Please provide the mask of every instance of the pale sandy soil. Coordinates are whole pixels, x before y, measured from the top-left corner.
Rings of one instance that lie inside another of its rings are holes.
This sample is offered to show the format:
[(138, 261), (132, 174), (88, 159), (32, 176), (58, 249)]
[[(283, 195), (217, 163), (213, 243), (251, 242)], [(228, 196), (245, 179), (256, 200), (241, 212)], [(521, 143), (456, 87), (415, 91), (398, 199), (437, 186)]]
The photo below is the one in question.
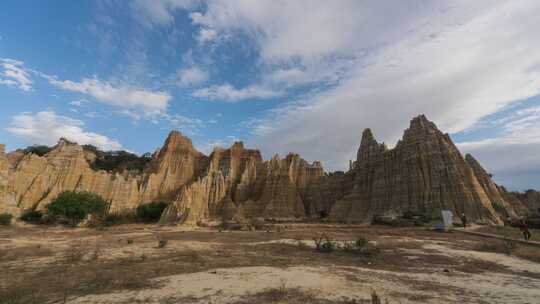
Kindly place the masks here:
[[(0, 230), (0, 269), (2, 276), (0, 283), (0, 303), (171, 303), (353, 303), (368, 299), (373, 291), (391, 303), (537, 303), (540, 298), (540, 265), (538, 259), (540, 249), (523, 248), (515, 251), (517, 256), (497, 252), (501, 242), (457, 233), (442, 234), (419, 228), (373, 228), (341, 226), (311, 228), (305, 225), (278, 232), (222, 232), (169, 227), (126, 225), (102, 231), (62, 228), (11, 228)], [(373, 257), (341, 252), (321, 253), (315, 250), (312, 238), (315, 232), (326, 232), (338, 241), (354, 240), (359, 234), (368, 237), (371, 247), (380, 249), (380, 254)], [(167, 239), (165, 248), (158, 248), (157, 239)], [(35, 295), (38, 301), (23, 301), (29, 294)], [(23, 300), (8, 302), (1, 300), (9, 298)]]

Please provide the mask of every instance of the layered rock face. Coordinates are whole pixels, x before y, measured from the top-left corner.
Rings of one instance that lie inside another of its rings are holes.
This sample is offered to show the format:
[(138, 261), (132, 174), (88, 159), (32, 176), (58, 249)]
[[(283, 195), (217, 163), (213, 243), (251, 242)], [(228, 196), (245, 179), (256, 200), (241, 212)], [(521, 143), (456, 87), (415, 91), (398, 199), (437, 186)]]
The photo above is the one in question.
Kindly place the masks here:
[(11, 164), (8, 170), (7, 192), (13, 193), (17, 205), (21, 210), (32, 209), (42, 209), (61, 192), (66, 190), (87, 191), (97, 193), (111, 203), (111, 210), (121, 210), (137, 204), (139, 200), (139, 177), (119, 174), (110, 174), (104, 171), (95, 171), (91, 169), (81, 146), (61, 139), (55, 149), (43, 157), (32, 154), (28, 154), (21, 158), (17, 163)]
[(436, 217), (443, 208), (451, 210), (456, 214), (464, 213), (472, 220), (485, 220), (496, 223), (501, 223), (501, 216), (494, 210), (492, 202), (496, 200), (504, 205), (503, 200), (487, 175), (481, 177), (481, 183), (471, 167), (464, 159), (447, 134), (440, 132), (434, 124), (421, 115), (412, 120), (402, 139), (397, 144), (395, 148), (388, 150), (384, 145), (377, 142), (369, 128), (364, 131), (354, 167), (353, 189), (332, 207), (331, 219), (350, 222), (369, 222), (375, 215), (398, 214), (408, 210)]
[(323, 170), (320, 163), (309, 164), (296, 154), (290, 154), (284, 159), (280, 159), (277, 155), (267, 162), (263, 162), (259, 150), (245, 149), (241, 142), (237, 142), (230, 148), (225, 150), (217, 148), (211, 154), (208, 168), (204, 176), (183, 188), (177, 198), (164, 213), (161, 222), (176, 221), (188, 224), (192, 224), (204, 219), (218, 218), (226, 220), (259, 217), (265, 217), (288, 218), (305, 216), (305, 193), (309, 185), (323, 175)]
[(202, 175), (205, 169), (208, 165), (208, 157), (195, 149), (190, 139), (184, 136), (179, 131), (173, 131), (169, 135), (165, 142), (164, 146), (158, 151), (145, 173), (144, 180), (141, 189), (142, 196), (141, 201), (149, 202), (158, 199), (168, 201), (176, 197), (178, 190), (183, 186), (190, 183)]
[(96, 153), (62, 139), (51, 151), (43, 156), (17, 151), (7, 154), (0, 145), (0, 212), (8, 212), (17, 215), (27, 209), (44, 209), (60, 192), (68, 190), (95, 192), (110, 202), (111, 212), (135, 209), (139, 204), (160, 200), (169, 204), (162, 216), (161, 223), (195, 224), (207, 220), (242, 220), (246, 218), (317, 218), (329, 216), (329, 220), (349, 222), (370, 222), (375, 215), (401, 214), (409, 210), (435, 217), (444, 209), (452, 210), (456, 215), (464, 213), (471, 219), (500, 223), (502, 218), (517, 216), (540, 206), (540, 196), (534, 190), (523, 194), (510, 193), (493, 182), (491, 177), (471, 155), (463, 157), (447, 134), (443, 133), (422, 115), (414, 118), (395, 148), (390, 149), (376, 140), (369, 128), (364, 131), (355, 161), (350, 163), (350, 170), (346, 172), (325, 173), (320, 162), (308, 163), (297, 154), (291, 153), (284, 158), (276, 156), (264, 162), (258, 150), (246, 149), (240, 141), (226, 149), (216, 148), (208, 157), (196, 150), (190, 139), (175, 131), (171, 132), (162, 148), (155, 153), (142, 171), (124, 171), (117, 173), (92, 169)]
[(5, 153), (5, 149), (4, 145), (0, 145), (0, 213), (6, 212), (12, 214), (16, 215), (16, 216), (20, 214), (20, 208), (18, 208), (16, 200), (16, 195), (10, 185), (12, 184), (11, 182), (12, 178), (10, 172), (10, 163), (8, 157)]

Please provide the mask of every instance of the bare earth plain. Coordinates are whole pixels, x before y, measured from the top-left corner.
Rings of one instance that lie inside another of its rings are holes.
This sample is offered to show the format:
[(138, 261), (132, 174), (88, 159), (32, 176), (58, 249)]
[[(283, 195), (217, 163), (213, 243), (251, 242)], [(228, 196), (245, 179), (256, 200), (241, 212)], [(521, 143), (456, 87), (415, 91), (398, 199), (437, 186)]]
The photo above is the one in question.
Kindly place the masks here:
[[(133, 225), (113, 226), (104, 230), (55, 227), (9, 227), (0, 229), (0, 303), (247, 303), (369, 303), (374, 290), (386, 303), (540, 303), (540, 248), (519, 244), (509, 250), (508, 244), (501, 240), (484, 238), (457, 232), (441, 233), (422, 228), (398, 228), (316, 224), (281, 224), (262, 231), (223, 231), (204, 229), (191, 229), (179, 226)], [(370, 248), (376, 248), (378, 253), (364, 254), (343, 251), (323, 252), (315, 250), (313, 237), (324, 232), (338, 242), (356, 240), (360, 235), (368, 239)]]

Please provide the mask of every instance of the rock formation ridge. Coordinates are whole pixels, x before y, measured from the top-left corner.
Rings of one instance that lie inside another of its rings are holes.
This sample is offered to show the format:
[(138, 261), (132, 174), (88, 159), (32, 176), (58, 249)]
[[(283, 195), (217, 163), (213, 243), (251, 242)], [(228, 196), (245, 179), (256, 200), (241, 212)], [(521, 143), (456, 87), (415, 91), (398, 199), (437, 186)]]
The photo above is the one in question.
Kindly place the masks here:
[(110, 202), (110, 213), (137, 208), (139, 204), (158, 200), (170, 203), (162, 215), (161, 223), (174, 222), (193, 225), (206, 220), (241, 220), (247, 218), (317, 218), (329, 216), (330, 220), (348, 222), (369, 222), (376, 216), (412, 211), (436, 217), (442, 209), (450, 209), (456, 214), (465, 213), (470, 219), (499, 223), (507, 216), (513, 217), (540, 206), (538, 192), (532, 191), (522, 194), (511, 193), (493, 182), (491, 177), (470, 154), (463, 157), (448, 135), (441, 132), (423, 114), (413, 119), (402, 138), (392, 150), (378, 142), (370, 129), (364, 130), (356, 158), (348, 172), (325, 173), (320, 162), (309, 163), (296, 154), (290, 153), (284, 159), (276, 155), (267, 161), (263, 160), (259, 151), (245, 148), (242, 142), (236, 142), (229, 149), (215, 148), (208, 157), (195, 149), (190, 139), (175, 131), (170, 133), (163, 147), (156, 151), (142, 172), (123, 171), (115, 173), (102, 170), (94, 170), (91, 165), (97, 156), (92, 151), (63, 139), (48, 153), (42, 156), (18, 151), (7, 154), (0, 145), (0, 211), (19, 215), (23, 210), (34, 209), (41, 210), (61, 192), (68, 190), (95, 192)]

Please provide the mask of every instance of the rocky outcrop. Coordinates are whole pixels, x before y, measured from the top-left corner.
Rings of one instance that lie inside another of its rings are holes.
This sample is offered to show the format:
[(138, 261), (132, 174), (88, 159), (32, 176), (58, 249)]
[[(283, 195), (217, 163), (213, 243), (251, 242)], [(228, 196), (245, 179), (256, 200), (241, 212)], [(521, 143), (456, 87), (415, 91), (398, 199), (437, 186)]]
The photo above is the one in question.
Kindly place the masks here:
[(512, 194), (507, 191), (506, 189), (495, 184), (491, 178), (491, 174), (487, 173), (485, 169), (480, 164), (472, 155), (468, 154), (465, 157), (466, 161), (473, 170), (478, 181), (489, 198), (493, 207), (499, 214), (505, 218), (510, 217), (514, 218), (523, 213), (526, 212), (527, 208), (523, 203)]
[(526, 210), (532, 213), (540, 213), (540, 192), (530, 189), (528, 191), (527, 189), (524, 193), (514, 192), (510, 193), (505, 190), (507, 194), (513, 197), (513, 199), (518, 200)]
[(173, 131), (169, 135), (165, 142), (164, 146), (156, 153), (151, 163), (143, 182), (141, 189), (142, 194), (141, 201), (148, 202), (158, 199), (166, 201), (169, 201), (175, 197), (181, 187), (192, 182), (201, 176), (208, 164), (208, 157), (195, 149), (190, 139), (184, 136), (179, 131)]
[(8, 157), (5, 153), (5, 146), (0, 144), (0, 213), (8, 213), (18, 216), (20, 213), (20, 208), (18, 208), (16, 201), (16, 195), (11, 186), (12, 182), (11, 181), (12, 177), (10, 173), (10, 163)]
[(87, 191), (97, 193), (111, 203), (111, 210), (119, 210), (136, 206), (139, 200), (138, 182), (140, 178), (132, 176), (117, 174), (109, 174), (103, 171), (95, 171), (91, 169), (85, 157), (81, 146), (61, 139), (56, 147), (50, 152), (42, 157), (32, 154), (26, 154), (10, 172), (9, 190), (15, 193), (15, 199), (20, 210), (33, 209), (42, 209), (61, 192), (66, 190)]
[(354, 169), (353, 190), (337, 201), (330, 214), (331, 219), (349, 222), (370, 222), (373, 216), (411, 211), (437, 217), (442, 209), (452, 210), (457, 214), (465, 213), (470, 219), (485, 220), (497, 223), (501, 222), (500, 217), (493, 208), (490, 199), (477, 179), (474, 172), (464, 159), (447, 134), (440, 132), (434, 124), (421, 115), (412, 120), (402, 139), (397, 144), (395, 148), (388, 150), (384, 145), (377, 142), (369, 129), (364, 130)]
[(273, 217), (282, 218), (305, 217), (305, 212), (303, 195), (310, 184), (324, 174), (320, 163), (309, 164), (296, 154), (290, 154), (284, 159), (280, 159), (277, 155), (269, 161), (263, 162), (259, 150), (245, 149), (241, 142), (237, 142), (229, 149), (215, 148), (210, 157), (210, 162), (204, 177), (184, 187), (177, 198), (167, 209), (163, 215), (162, 222), (173, 221), (190, 224), (209, 218), (226, 219), (249, 217)]
[[(0, 145), (0, 211), (17, 214), (27, 209), (42, 209), (61, 192), (67, 190), (95, 192), (108, 201), (112, 212), (133, 209), (142, 203), (160, 200), (169, 204), (162, 216), (161, 223), (173, 222), (192, 225), (207, 220), (227, 220), (249, 218), (319, 218), (328, 216), (330, 220), (350, 222), (370, 222), (376, 215), (399, 214), (410, 211), (433, 217), (439, 216), (442, 209), (452, 210), (455, 214), (466, 213), (470, 219), (500, 223), (502, 218), (518, 216), (532, 209), (536, 210), (540, 205), (538, 192), (530, 191), (524, 194), (512, 193), (492, 181), (491, 177), (471, 155), (463, 157), (447, 134), (443, 133), (422, 115), (412, 120), (402, 138), (392, 150), (376, 140), (370, 129), (364, 130), (355, 161), (349, 164), (350, 170), (346, 172), (325, 173), (320, 162), (309, 163), (293, 152), (282, 158), (277, 155), (264, 162), (259, 151), (245, 148), (242, 142), (236, 142), (229, 149), (217, 148), (208, 156), (196, 150), (190, 139), (175, 131), (170, 133), (162, 148), (146, 158), (136, 170), (128, 170), (126, 165), (113, 168), (96, 166), (97, 153), (104, 154), (94, 148), (83, 147), (63, 139), (51, 150), (47, 149), (38, 156), (27, 149), (6, 154)], [(112, 151), (107, 157), (116, 157)]]

